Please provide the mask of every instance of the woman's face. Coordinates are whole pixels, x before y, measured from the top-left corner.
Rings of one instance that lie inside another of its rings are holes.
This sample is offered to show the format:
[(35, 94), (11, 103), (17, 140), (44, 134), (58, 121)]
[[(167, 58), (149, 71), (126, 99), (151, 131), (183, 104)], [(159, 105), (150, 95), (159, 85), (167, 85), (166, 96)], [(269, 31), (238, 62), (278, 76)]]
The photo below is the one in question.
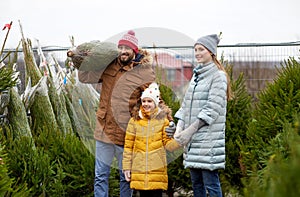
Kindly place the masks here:
[(210, 51), (206, 49), (203, 45), (199, 44), (196, 44), (194, 48), (195, 53), (195, 57), (198, 63), (206, 64), (207, 63), (212, 62), (212, 56)]
[(145, 111), (145, 112), (149, 112), (155, 109), (155, 104), (153, 100), (150, 98), (146, 97), (142, 99), (142, 106)]

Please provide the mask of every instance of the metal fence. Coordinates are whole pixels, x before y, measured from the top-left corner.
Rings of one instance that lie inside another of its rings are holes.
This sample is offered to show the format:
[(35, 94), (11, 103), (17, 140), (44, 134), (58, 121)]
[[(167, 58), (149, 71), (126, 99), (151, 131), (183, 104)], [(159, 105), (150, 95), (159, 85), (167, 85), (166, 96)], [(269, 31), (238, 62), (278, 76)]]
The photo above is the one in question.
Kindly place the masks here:
[[(273, 81), (276, 76), (278, 71), (277, 68), (284, 66), (284, 62), (290, 58), (294, 58), (299, 61), (300, 53), (300, 40), (299, 42), (283, 43), (251, 43), (247, 44), (225, 45), (219, 45), (217, 51), (218, 49), (218, 59), (222, 59), (226, 61), (233, 66), (233, 79), (237, 78), (241, 73), (243, 73), (247, 88), (249, 93), (254, 97), (260, 91), (265, 88), (267, 84)], [(175, 51), (176, 58), (181, 58), (192, 63), (194, 66), (196, 63), (194, 57), (194, 52), (193, 47), (164, 47), (159, 50), (170, 50)], [(155, 49), (149, 46), (149, 49), (155, 50)]]
[(276, 76), (278, 71), (277, 68), (281, 69), (281, 66), (284, 66), (284, 61), (286, 61), (290, 58), (294, 58), (299, 61), (300, 53), (300, 42), (295, 42), (291, 43), (284, 43), (262, 44), (249, 44), (229, 45), (219, 46), (219, 52), (224, 55), (224, 59), (231, 63), (233, 66), (233, 73), (235, 78), (242, 72), (246, 81), (246, 86), (250, 94), (254, 96), (260, 91), (265, 88), (267, 84), (273, 81)]
[[(230, 45), (218, 45), (218, 59), (222, 58), (233, 66), (233, 78), (237, 77), (242, 72), (246, 81), (246, 86), (250, 94), (254, 96), (258, 92), (264, 88), (268, 82), (271, 82), (276, 76), (276, 67), (280, 67), (284, 61), (292, 57), (299, 60), (300, 54), (300, 42), (280, 43), (254, 43)], [(164, 57), (171, 59), (164, 61), (171, 65), (176, 60), (180, 60), (184, 64), (187, 62), (192, 65), (196, 64), (194, 57), (194, 51), (192, 46), (166, 46), (162, 47), (142, 47), (152, 52), (167, 53), (171, 55)], [(63, 67), (64, 62), (67, 58), (67, 51), (70, 47), (41, 47), (46, 57), (54, 56)], [(20, 64), (22, 64), (22, 51), (20, 51), (19, 58)], [(39, 61), (38, 56), (36, 56), (37, 61)], [(34, 47), (34, 52), (37, 52)], [(8, 50), (3, 51), (7, 52)], [(20, 67), (21, 71), (22, 67)]]

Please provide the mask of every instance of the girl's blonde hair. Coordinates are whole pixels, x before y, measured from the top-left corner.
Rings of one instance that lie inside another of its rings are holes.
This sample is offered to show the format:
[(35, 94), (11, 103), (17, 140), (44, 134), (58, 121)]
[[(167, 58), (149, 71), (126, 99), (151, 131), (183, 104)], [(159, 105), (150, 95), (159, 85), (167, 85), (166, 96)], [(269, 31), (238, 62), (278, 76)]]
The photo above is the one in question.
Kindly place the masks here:
[(221, 63), (216, 57), (214, 54), (210, 54), (212, 55), (212, 59), (215, 64), (217, 65), (218, 69), (224, 71), (226, 73), (227, 83), (227, 101), (231, 100), (233, 96), (233, 94), (231, 88), (230, 78), (227, 72), (224, 67)]

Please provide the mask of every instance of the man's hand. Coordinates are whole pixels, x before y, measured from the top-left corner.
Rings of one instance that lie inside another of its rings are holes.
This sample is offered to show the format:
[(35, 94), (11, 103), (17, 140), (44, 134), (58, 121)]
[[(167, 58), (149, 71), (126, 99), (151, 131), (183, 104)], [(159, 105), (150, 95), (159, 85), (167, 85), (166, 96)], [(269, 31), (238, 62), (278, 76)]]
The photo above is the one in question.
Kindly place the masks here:
[(126, 181), (129, 182), (131, 181), (131, 171), (129, 170), (125, 170), (123, 171)]

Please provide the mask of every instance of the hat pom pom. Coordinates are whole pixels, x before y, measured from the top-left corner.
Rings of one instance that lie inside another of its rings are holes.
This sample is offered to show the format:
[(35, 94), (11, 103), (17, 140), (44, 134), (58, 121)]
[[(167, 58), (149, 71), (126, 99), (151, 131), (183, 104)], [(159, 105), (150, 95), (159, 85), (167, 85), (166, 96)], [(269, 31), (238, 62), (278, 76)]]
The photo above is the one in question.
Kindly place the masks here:
[(149, 88), (153, 89), (158, 90), (158, 84), (154, 82), (150, 84), (149, 87)]
[(135, 32), (133, 30), (129, 30), (128, 33), (129, 34), (135, 36)]

